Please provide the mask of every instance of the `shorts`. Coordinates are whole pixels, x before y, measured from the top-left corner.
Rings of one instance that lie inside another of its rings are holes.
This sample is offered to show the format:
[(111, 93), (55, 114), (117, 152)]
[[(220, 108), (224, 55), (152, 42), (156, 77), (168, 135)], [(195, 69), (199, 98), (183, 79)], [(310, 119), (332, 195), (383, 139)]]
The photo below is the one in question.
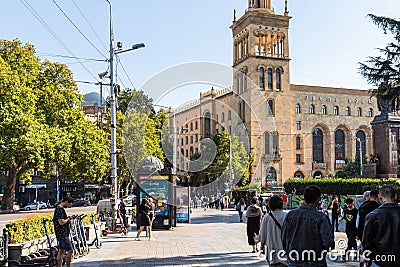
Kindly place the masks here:
[(74, 249), (72, 248), (72, 244), (69, 237), (59, 237), (61, 238), (57, 238), (59, 245), (59, 249), (63, 249), (67, 251)]

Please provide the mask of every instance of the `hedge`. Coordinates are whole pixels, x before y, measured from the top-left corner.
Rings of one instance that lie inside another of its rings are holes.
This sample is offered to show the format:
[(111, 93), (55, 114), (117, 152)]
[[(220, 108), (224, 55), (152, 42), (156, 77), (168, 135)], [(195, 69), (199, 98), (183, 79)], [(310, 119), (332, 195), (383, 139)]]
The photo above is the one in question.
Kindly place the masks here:
[[(14, 221), (7, 223), (6, 226), (9, 232), (9, 238), (11, 244), (24, 243), (22, 242), (32, 241), (41, 238), (45, 236), (45, 231), (43, 225), (43, 220), (45, 219), (47, 220), (46, 224), (48, 231), (50, 235), (54, 234), (54, 229), (52, 220), (54, 215), (34, 215), (27, 218)], [(88, 213), (89, 216), (86, 216), (83, 220), (84, 225), (90, 225), (90, 215), (96, 213)]]
[(389, 185), (393, 186), (396, 190), (400, 190), (400, 185), (397, 179), (391, 179), (383, 181), (379, 179), (365, 178), (353, 178), (349, 179), (337, 178), (323, 178), (321, 179), (313, 178), (305, 179), (293, 179), (289, 180), (284, 183), (285, 193), (291, 193), (295, 187), (296, 189), (296, 193), (302, 195), (306, 187), (310, 185), (315, 185), (319, 186), (324, 194), (337, 194), (356, 195), (360, 195), (367, 190), (376, 189), (384, 185)]

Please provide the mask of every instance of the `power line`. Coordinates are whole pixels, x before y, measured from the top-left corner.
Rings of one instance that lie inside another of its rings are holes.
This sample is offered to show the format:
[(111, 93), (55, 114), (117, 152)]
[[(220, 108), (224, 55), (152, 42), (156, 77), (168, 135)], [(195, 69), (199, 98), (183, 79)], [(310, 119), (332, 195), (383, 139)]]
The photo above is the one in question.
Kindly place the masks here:
[[(32, 7), (26, 0), (20, 0), (20, 1), (28, 10), (42, 25), (57, 41), (57, 42), (73, 56), (75, 57), (74, 53), (69, 49), (66, 45), (51, 28), (41, 17)], [(85, 70), (96, 80), (97, 80), (96, 76), (92, 73), (91, 73), (87, 67), (76, 58), (76, 59)]]
[(92, 31), (98, 40), (102, 45), (105, 50), (107, 50), (107, 48), (103, 42), (102, 41), (100, 37), (99, 37), (94, 29), (87, 19), (84, 14), (80, 9), (76, 3), (75, 0), (72, 0), (73, 3), (78, 10), (81, 15), (89, 26)]
[(54, 57), (59, 57), (63, 58), (76, 59), (90, 61), (104, 62), (108, 62), (108, 60), (106, 59), (100, 59), (84, 58), (72, 56), (63, 55), (47, 53), (37, 53), (38, 55)]
[(125, 74), (133, 88), (134, 90), (135, 88), (135, 87), (132, 81), (126, 71), (121, 61), (120, 60), (120, 59), (117, 55), (117, 60), (120, 64)]
[(86, 36), (76, 25), (68, 16), (62, 9), (55, 0), (52, 0), (53, 2), (62, 13), (68, 20), (79, 32), (89, 43), (99, 54), (105, 58), (106, 58), (98, 48), (89, 40)]

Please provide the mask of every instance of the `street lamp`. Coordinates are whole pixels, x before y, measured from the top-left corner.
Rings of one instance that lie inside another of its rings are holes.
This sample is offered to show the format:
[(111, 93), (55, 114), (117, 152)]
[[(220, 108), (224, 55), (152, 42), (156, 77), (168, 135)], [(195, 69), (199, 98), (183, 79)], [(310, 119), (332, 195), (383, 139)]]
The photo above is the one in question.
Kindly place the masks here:
[(117, 50), (114, 49), (114, 39), (112, 17), (112, 6), (110, 0), (106, 0), (109, 5), (109, 14), (110, 22), (109, 20), (110, 50), (109, 68), (110, 72), (110, 91), (111, 121), (111, 148), (110, 152), (111, 156), (111, 177), (113, 185), (114, 196), (115, 200), (115, 210), (117, 210), (117, 201), (118, 195), (117, 170), (117, 160), (116, 137), (116, 90), (114, 87), (114, 55), (116, 54), (125, 52), (144, 47), (145, 45), (142, 43), (135, 45), (133, 45), (131, 49), (122, 50), (122, 43), (119, 41)]
[(359, 149), (360, 165), (360, 173), (361, 177), (363, 174), (362, 165), (363, 167), (362, 149), (362, 142), (366, 142), (367, 137), (366, 139), (365, 137), (365, 140), (361, 140), (361, 138), (357, 137), (356, 138), (356, 139), (359, 143)]

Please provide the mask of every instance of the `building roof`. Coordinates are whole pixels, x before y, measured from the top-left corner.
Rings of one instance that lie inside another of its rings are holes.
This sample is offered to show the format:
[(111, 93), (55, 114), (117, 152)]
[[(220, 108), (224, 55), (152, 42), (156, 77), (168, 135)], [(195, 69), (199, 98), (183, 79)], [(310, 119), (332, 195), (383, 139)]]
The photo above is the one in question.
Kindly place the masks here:
[(290, 86), (290, 90), (292, 91), (307, 92), (324, 93), (333, 94), (351, 95), (366, 96), (370, 96), (369, 90), (353, 89), (341, 88), (327, 87), (319, 86), (303, 85), (299, 85), (291, 84)]

